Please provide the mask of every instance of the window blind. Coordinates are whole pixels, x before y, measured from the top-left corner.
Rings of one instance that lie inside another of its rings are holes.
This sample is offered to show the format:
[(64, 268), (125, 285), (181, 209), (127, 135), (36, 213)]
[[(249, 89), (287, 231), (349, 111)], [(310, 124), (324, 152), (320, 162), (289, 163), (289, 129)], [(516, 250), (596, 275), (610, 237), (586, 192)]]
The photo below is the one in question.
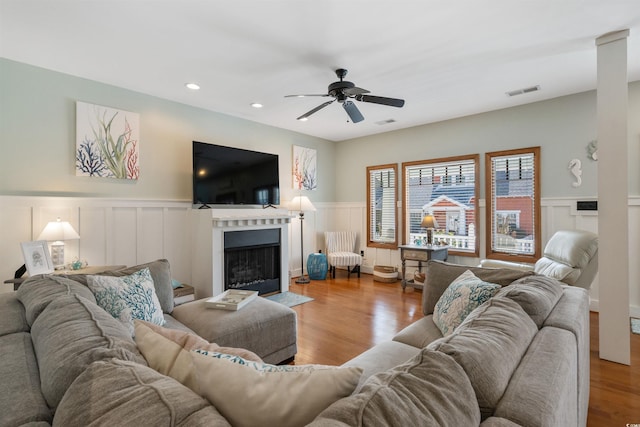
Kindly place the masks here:
[(491, 157), (491, 245), (492, 251), (497, 252), (531, 255), (535, 254), (535, 243), (536, 215), (535, 202), (536, 198), (535, 189), (535, 156), (533, 152), (511, 155)]
[(375, 242), (392, 244), (396, 242), (396, 202), (395, 197), (397, 185), (396, 184), (396, 170), (393, 168), (381, 168), (369, 170), (369, 202), (370, 228), (369, 232), (370, 240)]

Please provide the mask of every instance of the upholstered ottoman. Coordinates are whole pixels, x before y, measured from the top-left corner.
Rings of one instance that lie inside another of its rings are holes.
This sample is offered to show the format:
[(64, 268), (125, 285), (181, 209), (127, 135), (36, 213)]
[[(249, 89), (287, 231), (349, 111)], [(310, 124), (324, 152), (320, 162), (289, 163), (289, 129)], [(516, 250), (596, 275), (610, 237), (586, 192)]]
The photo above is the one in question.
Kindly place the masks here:
[(297, 337), (297, 331), (296, 312), (290, 308), (259, 296), (238, 311), (229, 311), (207, 307), (204, 299), (186, 303), (175, 307), (171, 315), (206, 340), (222, 346), (244, 348), (252, 351), (258, 355), (267, 363), (275, 364), (292, 361), (297, 351), (296, 341)]

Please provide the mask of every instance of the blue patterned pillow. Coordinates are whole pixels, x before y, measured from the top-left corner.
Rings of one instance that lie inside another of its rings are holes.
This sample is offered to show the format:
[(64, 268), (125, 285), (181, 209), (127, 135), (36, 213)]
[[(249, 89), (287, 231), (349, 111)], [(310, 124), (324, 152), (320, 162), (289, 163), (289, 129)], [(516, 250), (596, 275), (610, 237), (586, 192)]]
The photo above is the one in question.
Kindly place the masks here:
[(433, 315), (433, 320), (444, 336), (450, 335), (464, 320), (473, 310), (495, 295), (501, 287), (499, 285), (483, 281), (477, 277), (469, 270), (467, 270), (452, 282), (442, 295), (436, 304)]
[(98, 305), (125, 325), (134, 336), (134, 319), (144, 320), (162, 326), (165, 322), (160, 302), (155, 292), (154, 283), (148, 268), (144, 268), (128, 276), (117, 277), (93, 275), (87, 276), (88, 286), (94, 294)]

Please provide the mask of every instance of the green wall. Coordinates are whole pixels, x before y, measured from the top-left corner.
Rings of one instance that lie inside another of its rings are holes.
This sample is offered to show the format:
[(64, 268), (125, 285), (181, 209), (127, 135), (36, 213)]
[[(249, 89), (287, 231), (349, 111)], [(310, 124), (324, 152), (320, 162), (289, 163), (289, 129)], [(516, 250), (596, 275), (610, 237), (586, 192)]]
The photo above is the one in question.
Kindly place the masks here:
[[(317, 149), (319, 188), (310, 196), (314, 201), (327, 202), (335, 200), (335, 143), (328, 141), (181, 104), (120, 88), (0, 58), (0, 195), (47, 195), (169, 200), (191, 200), (191, 144), (193, 140), (274, 153), (280, 155), (280, 174), (281, 200), (286, 201), (293, 197), (291, 174), (292, 144)], [(135, 181), (75, 176), (75, 101), (80, 101), (140, 113), (140, 178)]]
[[(310, 195), (317, 202), (362, 202), (366, 200), (365, 166), (477, 153), (481, 153), (481, 179), (484, 179), (484, 152), (532, 146), (542, 146), (542, 198), (593, 197), (597, 195), (597, 163), (587, 159), (586, 145), (596, 138), (596, 97), (593, 91), (481, 114), (336, 143), (177, 103), (124, 89), (7, 60), (0, 58), (0, 195), (55, 195), (170, 200), (191, 200), (191, 141), (196, 140), (280, 154), (282, 201), (290, 200), (295, 195), (291, 187), (291, 145), (315, 148), (318, 152), (319, 188)], [(129, 181), (75, 176), (75, 101), (92, 103), (139, 113), (141, 122), (140, 138), (141, 178), (137, 181)], [(640, 195), (640, 83), (635, 81), (629, 87), (629, 195)], [(575, 157), (582, 161), (582, 187), (572, 188), (573, 177), (568, 170), (568, 162)]]
[[(593, 197), (597, 195), (597, 163), (588, 159), (586, 148), (589, 142), (596, 139), (596, 92), (592, 91), (511, 108), (355, 139), (338, 143), (336, 161), (337, 181), (343, 183), (336, 191), (337, 201), (366, 201), (365, 167), (375, 165), (438, 158), (477, 153), (481, 155), (481, 178), (484, 183), (484, 152), (536, 146), (541, 146), (541, 197), (546, 198), (579, 197)], [(629, 179), (629, 195), (640, 195), (640, 170), (637, 166), (640, 161), (640, 82), (629, 84), (629, 176), (618, 179)], [(568, 169), (568, 164), (574, 157), (582, 161), (582, 185), (575, 189), (571, 184), (575, 181)], [(481, 197), (484, 198), (484, 188), (481, 184)]]

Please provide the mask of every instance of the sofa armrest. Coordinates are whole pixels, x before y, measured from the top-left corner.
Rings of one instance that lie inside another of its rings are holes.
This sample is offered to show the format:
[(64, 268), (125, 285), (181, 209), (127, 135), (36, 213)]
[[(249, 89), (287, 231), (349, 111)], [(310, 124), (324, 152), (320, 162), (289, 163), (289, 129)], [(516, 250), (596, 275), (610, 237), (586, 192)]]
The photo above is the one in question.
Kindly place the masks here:
[(505, 268), (523, 271), (534, 271), (534, 265), (525, 263), (519, 263), (507, 261), (488, 259), (482, 259), (479, 266), (486, 268)]

